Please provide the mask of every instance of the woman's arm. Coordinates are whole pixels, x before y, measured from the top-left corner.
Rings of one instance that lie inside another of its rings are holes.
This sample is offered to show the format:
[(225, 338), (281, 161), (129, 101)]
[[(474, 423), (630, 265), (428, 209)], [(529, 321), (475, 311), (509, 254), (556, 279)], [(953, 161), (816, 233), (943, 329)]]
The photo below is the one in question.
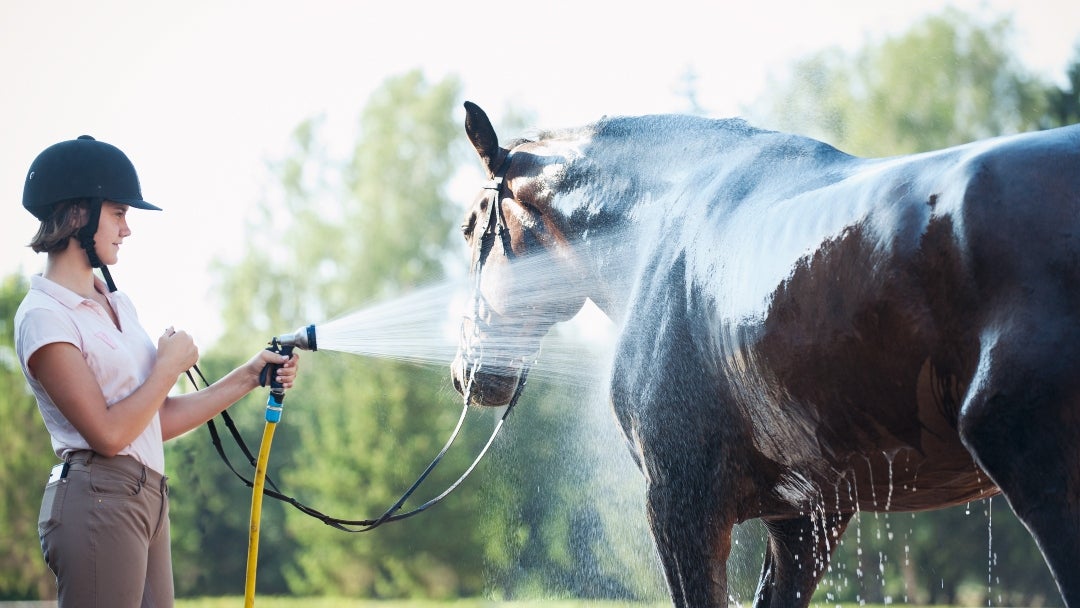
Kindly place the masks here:
[(38, 349), (28, 360), (29, 368), (61, 412), (96, 452), (109, 457), (114, 456), (142, 433), (165, 402), (180, 373), (194, 365), (198, 357), (198, 351), (189, 335), (183, 332), (166, 333), (158, 340), (158, 356), (147, 380), (130, 395), (109, 406), (91, 369), (76, 346), (65, 342), (50, 343)]
[(230, 406), (252, 390), (259, 387), (259, 375), (266, 364), (279, 364), (277, 379), (285, 389), (292, 388), (296, 375), (299, 355), (293, 354), (291, 358), (264, 349), (245, 364), (235, 369), (224, 377), (203, 390), (177, 396), (167, 397), (161, 411), (161, 422), (163, 439), (167, 441), (199, 426)]

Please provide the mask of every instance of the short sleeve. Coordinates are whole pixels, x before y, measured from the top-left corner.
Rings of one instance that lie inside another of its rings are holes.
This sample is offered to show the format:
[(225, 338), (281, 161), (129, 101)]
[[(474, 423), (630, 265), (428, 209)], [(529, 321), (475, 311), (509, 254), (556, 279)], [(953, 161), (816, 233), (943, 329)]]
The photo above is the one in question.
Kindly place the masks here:
[(27, 362), (36, 351), (46, 345), (54, 343), (69, 343), (81, 349), (81, 335), (71, 318), (55, 310), (44, 308), (33, 308), (25, 311), (16, 321), (16, 349), (25, 375), (29, 378), (33, 377)]

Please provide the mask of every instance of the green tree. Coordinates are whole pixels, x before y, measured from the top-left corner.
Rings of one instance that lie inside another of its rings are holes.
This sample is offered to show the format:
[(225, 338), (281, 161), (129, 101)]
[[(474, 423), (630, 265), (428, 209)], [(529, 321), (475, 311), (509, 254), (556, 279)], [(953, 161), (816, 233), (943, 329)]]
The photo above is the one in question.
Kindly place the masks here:
[[(166, 444), (166, 459), (170, 490), (170, 511), (175, 585), (177, 596), (242, 595), (244, 591), (251, 492), (226, 466), (213, 448), (208, 428), (200, 428)], [(281, 524), (286, 506), (277, 501), (266, 499), (263, 506), (263, 521), (260, 540), (258, 589), (260, 594), (282, 594), (289, 591), (280, 573), (296, 547), (283, 532)], [(230, 409), (230, 414), (250, 449), (257, 453), (267, 393), (257, 391)], [(219, 378), (242, 361), (238, 356), (224, 355), (211, 351), (202, 357), (198, 365), (209, 382)], [(219, 433), (222, 446), (233, 465), (248, 479), (253, 478), (253, 469), (232, 440), (222, 418), (218, 417), (213, 423)], [(284, 423), (275, 435), (273, 461), (278, 464), (287, 453), (293, 431)], [(255, 346), (247, 346), (248, 356)]]
[[(473, 595), (483, 590), (500, 597), (559, 594), (599, 597), (647, 597), (662, 585), (645, 528), (641, 493), (619, 482), (641, 483), (607, 408), (595, 426), (581, 425), (582, 385), (562, 383), (539, 370), (490, 457), (451, 498), (422, 515), (363, 534), (348, 535), (273, 501), (265, 502), (257, 592), (392, 597)], [(327, 151), (320, 119), (308, 120), (295, 129), (292, 150), (274, 168), (281, 186), (252, 219), (245, 234), (247, 254), (235, 264), (218, 268), (227, 330), (203, 366), (218, 375), (247, 355), (248, 345), (288, 329), (353, 311), (366, 315), (365, 302), (400, 303), (424, 285), (444, 283), (444, 263), (454, 263), (456, 277), (467, 267), (467, 253), (456, 230), (463, 208), (446, 198), (445, 185), (463, 165), (478, 174), (478, 162), (455, 119), (457, 84), (451, 79), (430, 86), (415, 72), (387, 81), (364, 107), (354, 153), (346, 162), (336, 162)], [(325, 513), (348, 519), (375, 518), (402, 493), (440, 448), (460, 409), (460, 398), (449, 385), (448, 358), (431, 367), (344, 356), (324, 350), (304, 354), (302, 380), (288, 395), (285, 420), (276, 433), (270, 471), (288, 492)], [(184, 594), (236, 592), (241, 582), (248, 496), (225, 468), (218, 465), (203, 432), (170, 444), (184, 501), (174, 512), (174, 557), (178, 587)], [(405, 509), (414, 506), (454, 481), (486, 439), (496, 411), (470, 411), (463, 436)], [(261, 416), (254, 397), (233, 409), (246, 437), (257, 438)], [(605, 477), (613, 469), (600, 456), (595, 429), (611, 434), (604, 446), (622, 462), (620, 481)], [(500, 113), (514, 123), (503, 131), (511, 134), (529, 119), (511, 108)], [(578, 353), (581, 374), (595, 353)], [(319, 336), (332, 331), (333, 322), (318, 325)], [(627, 502), (636, 510), (636, 518), (626, 518)], [(208, 565), (206, 555), (224, 556)], [(447, 318), (445, 304), (435, 314)]]
[[(485, 478), (482, 490), (485, 505), (484, 534), (488, 594), (499, 599), (567, 597), (606, 599), (660, 600), (667, 596), (645, 519), (644, 480), (633, 461), (610, 408), (604, 381), (604, 351), (574, 338), (571, 329), (557, 326), (547, 338), (516, 411), (511, 414), (502, 441), (492, 453), (492, 468), (498, 471)], [(573, 374), (563, 366), (573, 360)]]
[(1047, 91), (1048, 106), (1046, 115), (1039, 123), (1044, 128), (1050, 128), (1080, 123), (1080, 46), (1078, 46), (1073, 59), (1066, 71), (1066, 84), (1064, 88), (1055, 86), (1051, 86)]
[[(606, 379), (607, 345), (582, 341), (573, 325), (557, 325), (546, 339), (518, 406), (508, 419), (500, 440), (493, 448), (478, 489), (482, 512), (480, 532), (483, 548), (486, 594), (497, 599), (568, 597), (607, 599), (663, 600), (668, 596), (645, 519), (644, 480), (632, 459), (610, 407)], [(530, 112), (511, 107), (491, 113), (501, 119), (496, 132), (504, 135), (504, 146), (534, 121)], [(477, 183), (484, 181), (474, 151), (467, 150), (468, 167), (475, 168)]]
[[(336, 162), (327, 151), (319, 119), (308, 120), (295, 129), (292, 152), (274, 168), (281, 181), (279, 197), (268, 199), (245, 233), (247, 254), (235, 265), (219, 267), (227, 329), (215, 354), (234, 364), (253, 344), (290, 329), (356, 310), (367, 302), (390, 300), (441, 279), (450, 246), (460, 247), (454, 228), (461, 208), (446, 198), (445, 187), (466, 153), (455, 117), (460, 86), (453, 77), (431, 85), (416, 71), (385, 81), (362, 110), (354, 151), (346, 162)], [(302, 381), (288, 396), (285, 416), (275, 435), (270, 471), (285, 490), (324, 513), (348, 519), (374, 519), (405, 490), (436, 453), (456, 420), (458, 398), (448, 386), (448, 360), (431, 367), (320, 352), (304, 354)], [(389, 597), (446, 596), (478, 592), (482, 583), (475, 494), (464, 491), (421, 516), (362, 534), (344, 534), (275, 501), (264, 502), (258, 593), (270, 593), (283, 587), (295, 594), (335, 594)], [(217, 545), (215, 534), (235, 538), (247, 526), (235, 521), (250, 499), (244, 499), (225, 517), (217, 510), (211, 527), (199, 499), (184, 516), (183, 532), (174, 532), (184, 550), (186, 592), (194, 592), (208, 575), (197, 554)], [(446, 487), (468, 463), (469, 452), (480, 440), (467, 433), (417, 495)], [(234, 414), (256, 438), (262, 413), (242, 404)], [(191, 489), (206, 498), (230, 473), (215, 473)], [(203, 439), (182, 448), (200, 454), (188, 460), (214, 459)], [(227, 509), (219, 495), (213, 506)]]
[(26, 384), (14, 346), (14, 315), (29, 286), (28, 281), (17, 275), (5, 277), (0, 285), (0, 420), (4, 421), (3, 439), (4, 465), (0, 469), (0, 548), (0, 600), (22, 600), (55, 597), (54, 578), (44, 563), (37, 535), (37, 519), (43, 490), (49, 467), (57, 461), (50, 446), (49, 436), (38, 412), (35, 401)]
[[(446, 195), (446, 185), (462, 161), (460, 127), (454, 119), (460, 86), (453, 77), (430, 85), (417, 70), (386, 81), (371, 97), (360, 116), (358, 139), (350, 159), (341, 166), (334, 207), (309, 195), (304, 206), (292, 210), (297, 247), (293, 252), (302, 269), (319, 269), (308, 277), (312, 314), (342, 313), (367, 302), (388, 300), (441, 280), (460, 210)], [(430, 368), (374, 359), (319, 358), (314, 354), (303, 384), (311, 398), (313, 416), (295, 416), (304, 458), (297, 457), (286, 478), (314, 502), (348, 518), (374, 518), (383, 512), (429, 463), (454, 425), (457, 399), (448, 392), (448, 360)], [(297, 513), (290, 513), (286, 524), (301, 546), (294, 568), (288, 573), (291, 588), (300, 593), (328, 592), (381, 597), (450, 596), (479, 590), (481, 552), (476, 540), (475, 501), (469, 493), (462, 493), (419, 517), (358, 535), (344, 534)], [(445, 488), (467, 464), (468, 450), (452, 451), (423, 488)], [(476, 443), (465, 438), (466, 449)]]
[(755, 117), (780, 129), (817, 137), (845, 151), (866, 156), (881, 156), (937, 149), (992, 136), (1035, 129), (1047, 110), (1046, 85), (1033, 77), (1018, 62), (1010, 44), (1013, 33), (1011, 21), (1003, 18), (985, 24), (953, 8), (916, 23), (908, 32), (864, 47), (852, 57), (836, 49), (827, 49), (794, 63), (789, 81), (776, 83), (767, 98), (754, 106), (766, 109), (764, 116)]
[[(770, 109), (758, 122), (817, 137), (849, 152), (866, 156), (885, 156), (925, 151), (988, 137), (1057, 125), (1070, 119), (1080, 71), (1075, 64), (1069, 73), (1072, 91), (1051, 87), (1030, 76), (1013, 58), (1010, 21), (1002, 18), (985, 24), (950, 8), (919, 23), (906, 33), (867, 46), (852, 56), (831, 48), (796, 63), (789, 81), (776, 84), (768, 98), (755, 106)], [(985, 603), (989, 593), (996, 604), (1034, 605), (1061, 600), (1035, 544), (1001, 498), (940, 511), (916, 514), (859, 514), (852, 522), (816, 599), (831, 601), (906, 601), (938, 603), (970, 602)]]

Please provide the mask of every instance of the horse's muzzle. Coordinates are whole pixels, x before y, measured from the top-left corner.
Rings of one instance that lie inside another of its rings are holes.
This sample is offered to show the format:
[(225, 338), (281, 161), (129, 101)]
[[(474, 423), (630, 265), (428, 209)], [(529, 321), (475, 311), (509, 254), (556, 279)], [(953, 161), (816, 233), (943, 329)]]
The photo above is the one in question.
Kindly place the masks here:
[(464, 397), (469, 405), (496, 407), (508, 404), (513, 396), (524, 367), (519, 360), (516, 364), (488, 366), (471, 365), (459, 352), (452, 365), (451, 373), (455, 389)]

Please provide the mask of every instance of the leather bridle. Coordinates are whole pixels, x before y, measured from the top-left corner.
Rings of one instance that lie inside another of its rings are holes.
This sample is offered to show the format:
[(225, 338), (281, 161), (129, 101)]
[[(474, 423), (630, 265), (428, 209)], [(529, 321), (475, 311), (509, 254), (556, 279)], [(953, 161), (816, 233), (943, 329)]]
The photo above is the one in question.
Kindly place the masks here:
[[(462, 342), (466, 356), (461, 357), (461, 377), (467, 380), (462, 392), (466, 405), (470, 400), (473, 380), (481, 365), (483, 357), (480, 335), (483, 329), (489, 328), (490, 324), (481, 314), (480, 309), (485, 300), (481, 288), (482, 272), (497, 238), (501, 243), (504, 255), (511, 260), (515, 257), (511, 246), (510, 235), (502, 208), (502, 196), (505, 183), (505, 175), (511, 164), (514, 155), (512, 151), (507, 153), (497, 171), (482, 188), (490, 192), (487, 218), (480, 235), (479, 250), (473, 270), (474, 282), (470, 314), (465, 318), (471, 322), (473, 334), (467, 340), (464, 334), (464, 323), (462, 329)], [(526, 359), (521, 357), (522, 368), (517, 386), (507, 407), (506, 414), (512, 409), (524, 386), (530, 365)], [(467, 361), (471, 362), (471, 373), (466, 373)], [(479, 354), (473, 350), (476, 344), (481, 345)], [(490, 311), (490, 306), (484, 306), (486, 310)]]

